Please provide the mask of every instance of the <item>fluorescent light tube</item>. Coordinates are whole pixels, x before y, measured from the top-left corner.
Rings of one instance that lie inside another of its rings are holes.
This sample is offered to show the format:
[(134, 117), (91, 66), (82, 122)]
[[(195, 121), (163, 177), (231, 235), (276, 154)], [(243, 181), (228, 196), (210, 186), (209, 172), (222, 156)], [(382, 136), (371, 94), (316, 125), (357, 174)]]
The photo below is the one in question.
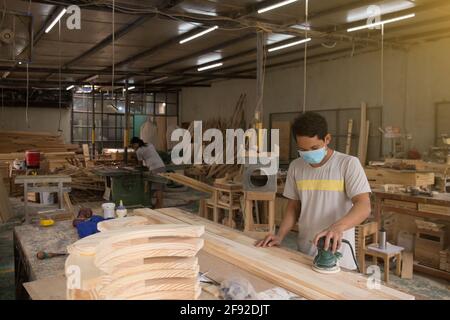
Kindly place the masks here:
[(276, 47), (268, 49), (268, 52), (272, 52), (280, 50), (294, 46), (311, 41), (313, 39), (309, 38), (307, 38), (302, 40), (290, 43)]
[(411, 14), (394, 18), (378, 22), (361, 26), (356, 27), (347, 29), (347, 32), (351, 32), (360, 30), (368, 28), (376, 27), (382, 25), (390, 23), (407, 19), (415, 17), (415, 13)]
[(183, 44), (190, 41), (194, 39), (202, 36), (219, 28), (217, 27), (219, 26), (214, 26), (212, 27), (194, 35), (185, 39), (182, 40), (178, 43)]
[(45, 33), (49, 33), (51, 30), (55, 25), (62, 17), (65, 14), (67, 10), (66, 8), (63, 8), (61, 12), (58, 15), (47, 28), (45, 31)]
[(65, 89), (68, 91), (74, 88), (76, 86), (73, 85), (71, 85)]
[(258, 12), (259, 14), (276, 9), (280, 7), (285, 6), (292, 3), (299, 1), (297, 0), (284, 0), (286, 1), (282, 1), (276, 4), (271, 5), (264, 8), (258, 10)]
[(95, 75), (90, 77), (86, 79), (85, 78), (85, 82), (90, 82), (99, 78), (99, 75)]
[(136, 89), (135, 88), (135, 86), (131, 86), (127, 89), (130, 90)]
[(160, 82), (169, 78), (168, 76), (163, 76), (165, 77), (162, 77), (152, 80), (151, 83), (155, 83)]
[(199, 72), (214, 68), (219, 67), (223, 65), (223, 63), (218, 63), (210, 65), (204, 67), (198, 68), (198, 70)]

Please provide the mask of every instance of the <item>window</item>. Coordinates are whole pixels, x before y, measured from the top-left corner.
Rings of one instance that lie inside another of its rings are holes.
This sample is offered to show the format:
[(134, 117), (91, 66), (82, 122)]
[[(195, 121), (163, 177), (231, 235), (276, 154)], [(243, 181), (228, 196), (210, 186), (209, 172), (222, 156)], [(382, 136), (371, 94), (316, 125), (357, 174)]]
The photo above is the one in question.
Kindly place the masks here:
[[(72, 143), (81, 144), (89, 144), (92, 148), (92, 134), (93, 124), (95, 124), (95, 147), (97, 154), (104, 148), (122, 148), (124, 144), (123, 138), (126, 125), (125, 108), (126, 100), (125, 93), (116, 93), (114, 97), (106, 93), (75, 93), (73, 97), (72, 120), (72, 132), (71, 130)], [(128, 95), (130, 111), (130, 117), (129, 121), (130, 135), (139, 135), (140, 126), (149, 114), (159, 118), (159, 124), (162, 120), (167, 125), (173, 122), (175, 118), (178, 123), (178, 91), (172, 92), (132, 93)]]

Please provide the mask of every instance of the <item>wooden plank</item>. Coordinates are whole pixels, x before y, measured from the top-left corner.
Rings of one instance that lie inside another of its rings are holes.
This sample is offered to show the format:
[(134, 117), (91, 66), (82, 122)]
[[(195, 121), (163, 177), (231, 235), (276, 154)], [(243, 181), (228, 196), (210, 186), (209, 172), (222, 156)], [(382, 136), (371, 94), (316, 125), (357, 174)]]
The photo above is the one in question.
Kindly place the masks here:
[[(205, 243), (204, 251), (217, 256), (262, 278), (283, 287), (288, 290), (310, 299), (410, 299), (414, 297), (383, 286), (383, 290), (368, 290), (366, 286), (367, 279), (363, 276), (345, 271), (338, 274), (325, 276), (312, 271), (312, 258), (280, 248), (254, 248), (254, 240), (237, 231), (221, 226), (215, 225), (207, 220), (186, 214), (182, 210), (172, 209), (162, 209), (157, 211), (146, 209), (138, 209), (133, 212), (140, 215), (148, 216), (154, 221), (161, 223), (176, 223), (177, 219), (181, 223), (203, 224), (207, 228), (204, 237)], [(272, 261), (278, 261), (275, 266)]]
[(396, 200), (385, 199), (383, 203), (388, 206), (395, 206), (395, 207), (411, 209), (416, 210), (417, 208), (417, 203), (413, 202)]
[(16, 184), (33, 183), (57, 183), (59, 182), (68, 183), (72, 182), (72, 178), (70, 176), (60, 175), (39, 175), (35, 176), (25, 175), (19, 175), (21, 176), (16, 176), (15, 181)]
[(359, 134), (358, 153), (358, 158), (363, 166), (365, 166), (364, 156), (365, 152), (364, 150), (367, 149), (366, 141), (367, 131), (366, 124), (367, 126), (367, 104), (364, 102), (361, 103), (360, 120), (360, 130)]
[(159, 175), (168, 179), (176, 182), (190, 187), (196, 190), (207, 193), (213, 193), (215, 189), (211, 186), (207, 184), (180, 174), (174, 173), (161, 173)]
[(0, 222), (6, 222), (13, 217), (14, 217), (14, 213), (12, 209), (8, 194), (4, 184), (4, 180), (2, 175), (0, 173), (0, 217), (1, 221)]
[(345, 152), (348, 156), (350, 154), (351, 150), (352, 137), (353, 129), (353, 119), (349, 119), (348, 122), (347, 134), (346, 147)]
[(402, 263), (401, 278), (406, 279), (412, 279), (413, 277), (413, 253), (411, 252), (402, 251)]
[(437, 205), (419, 203), (418, 206), (419, 211), (446, 215), (450, 215), (450, 207)]
[(388, 169), (380, 168), (376, 168), (366, 167), (365, 172), (370, 184), (376, 186), (387, 184), (399, 184), (407, 186), (418, 186), (416, 187), (434, 185), (435, 181), (435, 173), (425, 173), (406, 171)]
[(290, 156), (291, 134), (291, 123), (288, 121), (273, 121), (272, 124), (272, 129), (278, 129), (279, 131), (279, 144), (280, 150), (279, 159), (280, 161), (284, 161), (286, 162), (290, 160)]

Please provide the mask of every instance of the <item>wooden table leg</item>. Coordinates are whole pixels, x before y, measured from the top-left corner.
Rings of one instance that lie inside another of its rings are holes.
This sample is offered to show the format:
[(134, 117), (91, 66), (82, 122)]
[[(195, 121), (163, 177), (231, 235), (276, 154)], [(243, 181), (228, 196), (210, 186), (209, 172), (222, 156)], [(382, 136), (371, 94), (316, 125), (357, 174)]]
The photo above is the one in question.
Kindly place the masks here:
[(244, 216), (245, 218), (245, 231), (251, 231), (253, 226), (253, 201), (251, 200), (246, 199), (245, 202)]
[(375, 200), (374, 209), (374, 218), (378, 225), (379, 230), (380, 229), (382, 228), (381, 224), (382, 210), (382, 199), (376, 196)]
[(24, 205), (25, 221), (26, 223), (30, 223), (30, 219), (28, 211), (28, 185), (25, 181), (24, 186)]
[(271, 200), (268, 205), (269, 205), (268, 211), (269, 211), (268, 215), (269, 233), (275, 233), (275, 200)]
[(397, 254), (397, 258), (396, 273), (397, 276), (401, 276), (401, 272), (402, 258), (402, 254), (401, 252)]
[(390, 261), (389, 256), (385, 256), (384, 259), (384, 280), (387, 284), (389, 281), (389, 277)]

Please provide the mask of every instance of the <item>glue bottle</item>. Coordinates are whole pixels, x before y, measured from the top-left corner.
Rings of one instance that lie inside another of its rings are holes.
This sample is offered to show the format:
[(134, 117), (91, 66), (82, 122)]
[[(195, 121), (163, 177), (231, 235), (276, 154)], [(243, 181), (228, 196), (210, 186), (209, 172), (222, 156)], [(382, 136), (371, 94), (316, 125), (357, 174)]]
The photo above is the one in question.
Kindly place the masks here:
[(122, 218), (126, 216), (127, 214), (127, 209), (123, 206), (123, 202), (124, 201), (120, 200), (120, 204), (117, 208), (116, 211), (116, 215), (118, 218)]

